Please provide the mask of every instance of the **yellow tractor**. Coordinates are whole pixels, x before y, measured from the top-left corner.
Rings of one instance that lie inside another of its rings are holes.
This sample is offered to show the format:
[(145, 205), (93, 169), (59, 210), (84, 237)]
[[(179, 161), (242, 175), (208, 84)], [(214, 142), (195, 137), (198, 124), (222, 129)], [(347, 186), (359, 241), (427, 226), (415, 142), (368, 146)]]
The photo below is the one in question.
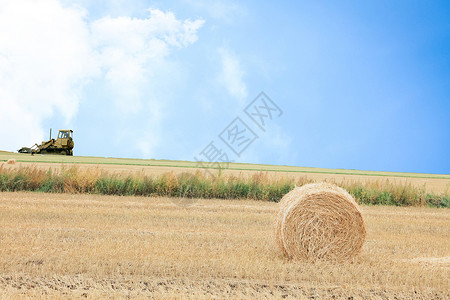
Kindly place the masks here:
[(40, 145), (36, 144), (29, 148), (27, 147), (23, 147), (17, 151), (20, 153), (31, 153), (31, 155), (38, 154), (50, 154), (67, 155), (72, 156), (73, 154), (74, 143), (73, 138), (73, 130), (59, 130), (59, 132), (56, 140), (51, 138), (51, 128), (50, 131), (50, 141), (43, 141)]

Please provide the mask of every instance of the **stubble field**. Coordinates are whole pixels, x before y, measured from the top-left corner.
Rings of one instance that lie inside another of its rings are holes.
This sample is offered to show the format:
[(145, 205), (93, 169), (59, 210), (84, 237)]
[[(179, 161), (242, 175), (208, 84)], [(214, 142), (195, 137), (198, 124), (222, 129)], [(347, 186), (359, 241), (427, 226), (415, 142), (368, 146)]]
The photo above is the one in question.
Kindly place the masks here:
[(287, 261), (275, 245), (272, 233), (272, 219), (276, 209), (276, 203), (258, 201), (201, 199), (190, 207), (176, 206), (169, 198), (121, 197), (113, 196), (2, 192), (0, 196), (0, 298), (44, 297), (49, 298), (72, 297), (103, 298), (234, 298), (320, 298), (343, 297), (383, 299), (448, 299), (450, 270), (450, 215), (448, 209), (405, 207), (362, 206), (367, 228), (367, 239), (360, 256), (351, 262), (340, 264), (325, 262), (312, 263)]
[[(204, 298), (264, 298), (319, 299), (323, 298), (384, 299), (450, 299), (450, 214), (448, 208), (374, 206), (362, 206), (367, 232), (367, 239), (360, 256), (349, 262), (339, 264), (321, 261), (314, 263), (287, 260), (276, 246), (273, 235), (273, 219), (277, 209), (277, 203), (248, 200), (198, 199), (186, 207), (178, 198), (111, 196), (84, 194), (54, 194), (23, 192), (0, 192), (0, 298), (85, 298)], [(448, 194), (450, 186), (450, 175), (417, 174), (307, 168), (283, 166), (233, 164), (222, 173), (249, 177), (259, 171), (268, 171), (271, 176), (318, 181), (376, 183), (380, 186), (388, 182), (403, 185), (407, 184), (437, 194)], [(193, 162), (185, 162), (81, 157), (37, 156), (23, 155), (0, 151), (0, 162), (13, 158), (17, 160), (17, 164), (3, 164), (4, 169), (31, 168), (57, 171), (74, 166), (81, 170), (94, 168), (112, 174), (134, 174), (155, 176), (169, 172), (178, 173), (195, 171)]]

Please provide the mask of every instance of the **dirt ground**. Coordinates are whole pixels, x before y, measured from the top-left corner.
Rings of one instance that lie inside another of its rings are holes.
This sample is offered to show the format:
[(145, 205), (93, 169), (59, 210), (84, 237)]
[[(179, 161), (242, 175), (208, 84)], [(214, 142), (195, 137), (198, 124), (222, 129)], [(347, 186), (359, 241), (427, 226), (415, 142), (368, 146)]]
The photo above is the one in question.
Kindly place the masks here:
[(326, 262), (311, 263), (287, 260), (275, 245), (272, 224), (277, 207), (275, 203), (242, 200), (225, 200), (201, 199), (187, 207), (175, 205), (169, 198), (117, 197), (113, 196), (0, 192), (0, 298), (42, 297), (47, 298), (157, 298), (234, 299), (238, 298), (321, 299), (325, 298), (380, 299), (450, 299), (450, 214), (448, 209), (385, 207), (362, 207), (367, 229), (367, 239), (360, 256), (353, 261), (341, 264)]

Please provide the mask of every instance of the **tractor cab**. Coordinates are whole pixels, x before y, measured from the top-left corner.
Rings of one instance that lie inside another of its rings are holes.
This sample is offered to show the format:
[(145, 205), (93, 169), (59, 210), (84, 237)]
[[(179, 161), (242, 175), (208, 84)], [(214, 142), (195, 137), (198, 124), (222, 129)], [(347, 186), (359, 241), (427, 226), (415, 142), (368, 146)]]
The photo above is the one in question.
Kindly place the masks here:
[(70, 139), (68, 138), (72, 139), (73, 131), (71, 130), (59, 130), (58, 139)]
[(56, 142), (55, 143), (56, 146), (59, 147), (72, 149), (74, 145), (73, 140), (73, 131), (71, 130), (59, 130), (59, 131)]

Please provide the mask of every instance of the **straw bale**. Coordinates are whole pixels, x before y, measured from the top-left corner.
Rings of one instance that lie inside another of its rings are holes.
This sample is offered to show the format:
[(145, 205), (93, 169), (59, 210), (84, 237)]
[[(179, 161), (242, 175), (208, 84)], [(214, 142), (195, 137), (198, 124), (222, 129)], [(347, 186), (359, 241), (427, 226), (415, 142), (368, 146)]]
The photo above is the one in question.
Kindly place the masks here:
[(364, 221), (359, 207), (354, 198), (346, 191), (338, 186), (326, 183), (313, 183), (296, 188), (284, 196), (279, 205), (279, 210), (274, 221), (275, 238), (284, 255), (292, 259), (315, 260), (320, 259), (340, 261), (350, 259), (359, 253), (365, 240), (366, 233)]

